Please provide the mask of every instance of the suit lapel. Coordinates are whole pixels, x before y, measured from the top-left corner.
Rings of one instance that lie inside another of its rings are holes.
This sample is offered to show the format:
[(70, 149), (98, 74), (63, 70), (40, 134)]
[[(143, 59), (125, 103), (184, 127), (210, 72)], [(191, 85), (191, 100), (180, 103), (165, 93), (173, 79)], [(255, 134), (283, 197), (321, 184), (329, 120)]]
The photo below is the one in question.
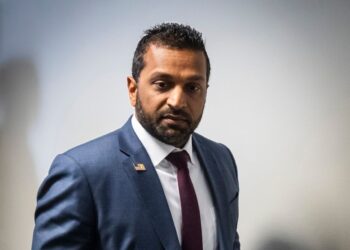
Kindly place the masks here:
[(228, 249), (232, 248), (232, 243), (230, 246), (230, 240), (233, 237), (230, 234), (230, 229), (232, 226), (230, 225), (228, 216), (229, 212), (227, 196), (227, 191), (224, 184), (222, 175), (216, 159), (212, 152), (205, 146), (205, 142), (202, 142), (200, 137), (193, 133), (193, 144), (198, 156), (201, 165), (207, 178), (208, 183), (211, 190), (216, 211), (217, 228), (218, 242), (219, 249)]
[[(161, 242), (165, 249), (181, 249), (175, 228), (167, 201), (158, 176), (154, 167), (146, 151), (133, 130), (129, 119), (126, 125), (121, 129), (120, 146), (121, 151), (128, 156), (123, 162), (123, 167), (137, 191), (139, 197), (144, 205), (145, 211), (150, 219), (153, 227)], [(143, 163), (147, 171), (135, 171), (134, 164)]]

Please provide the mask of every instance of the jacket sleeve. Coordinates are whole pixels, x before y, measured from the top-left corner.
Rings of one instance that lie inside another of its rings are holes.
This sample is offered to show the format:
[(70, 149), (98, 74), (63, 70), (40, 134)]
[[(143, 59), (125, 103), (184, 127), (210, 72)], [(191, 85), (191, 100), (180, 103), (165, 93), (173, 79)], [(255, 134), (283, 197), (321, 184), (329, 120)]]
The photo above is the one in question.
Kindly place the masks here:
[(72, 158), (66, 155), (58, 155), (55, 159), (50, 169), (48, 176), (44, 181), (39, 189), (37, 199), (37, 206), (35, 214), (35, 226), (33, 235), (32, 250), (37, 250), (72, 249), (76, 250), (81, 249), (93, 249), (96, 243), (95, 234), (96, 230), (94, 205), (89, 184), (79, 164)]

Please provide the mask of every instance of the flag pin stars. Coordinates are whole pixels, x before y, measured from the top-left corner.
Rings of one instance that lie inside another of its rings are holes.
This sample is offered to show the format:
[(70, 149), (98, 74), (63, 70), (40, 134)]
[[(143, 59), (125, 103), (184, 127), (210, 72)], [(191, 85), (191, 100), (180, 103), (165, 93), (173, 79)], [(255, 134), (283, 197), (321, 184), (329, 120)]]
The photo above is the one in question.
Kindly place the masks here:
[(144, 165), (145, 164), (139, 163), (135, 164), (134, 163), (134, 167), (136, 171), (146, 171), (146, 169)]

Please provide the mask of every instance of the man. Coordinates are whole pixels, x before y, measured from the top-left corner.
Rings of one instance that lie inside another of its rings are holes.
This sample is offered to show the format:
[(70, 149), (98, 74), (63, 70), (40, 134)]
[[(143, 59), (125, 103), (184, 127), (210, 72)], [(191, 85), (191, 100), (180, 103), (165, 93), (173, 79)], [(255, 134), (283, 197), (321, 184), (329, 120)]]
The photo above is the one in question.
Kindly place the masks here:
[(229, 150), (224, 146), (209, 140), (193, 132), (201, 120), (205, 103), (210, 72), (210, 62), (200, 33), (188, 26), (172, 23), (165, 23), (147, 30), (137, 46), (133, 60), (132, 75), (127, 80), (130, 101), (136, 112), (121, 129), (77, 147), (56, 157), (46, 178), (39, 190), (36, 214), (36, 223), (33, 239), (33, 249), (167, 249), (185, 249), (190, 250), (213, 249), (241, 249), (236, 229), (238, 217), (238, 183), (235, 162)]

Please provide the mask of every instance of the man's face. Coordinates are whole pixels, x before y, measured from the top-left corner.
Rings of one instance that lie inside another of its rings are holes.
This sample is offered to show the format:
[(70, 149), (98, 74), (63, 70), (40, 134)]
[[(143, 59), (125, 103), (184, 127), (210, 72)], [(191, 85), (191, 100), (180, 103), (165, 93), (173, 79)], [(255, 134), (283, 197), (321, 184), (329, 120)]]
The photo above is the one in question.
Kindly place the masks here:
[(185, 145), (190, 135), (198, 125), (201, 119), (205, 103), (207, 90), (206, 67), (206, 61), (203, 52), (184, 49), (180, 50), (151, 44), (144, 56), (145, 66), (141, 72), (137, 83), (132, 77), (128, 77), (128, 88), (131, 105), (135, 107), (137, 119), (148, 132), (162, 142), (181, 148)]

